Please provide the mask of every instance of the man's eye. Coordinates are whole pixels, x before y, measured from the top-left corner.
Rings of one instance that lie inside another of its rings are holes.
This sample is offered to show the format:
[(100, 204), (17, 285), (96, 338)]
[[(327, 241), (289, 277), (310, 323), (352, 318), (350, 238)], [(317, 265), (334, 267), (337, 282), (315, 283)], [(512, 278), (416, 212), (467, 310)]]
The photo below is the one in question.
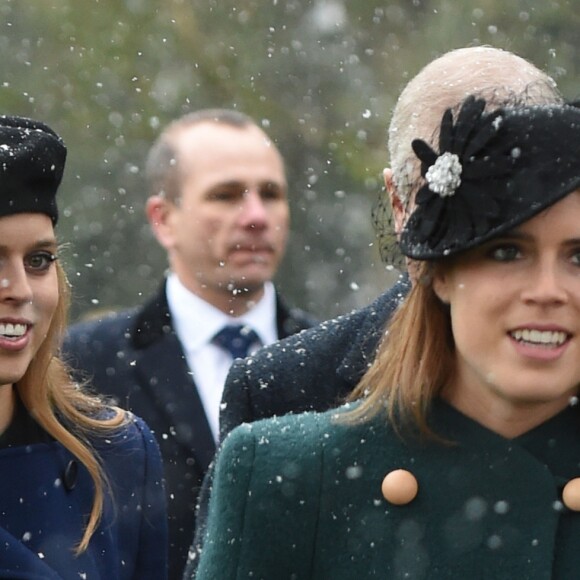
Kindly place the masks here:
[(212, 197), (213, 199), (221, 201), (227, 201), (235, 198), (237, 196), (234, 192), (226, 190), (221, 190), (223, 191), (219, 191), (213, 192)]
[(233, 202), (238, 201), (242, 199), (244, 194), (244, 190), (233, 188), (226, 188), (224, 189), (217, 189), (211, 192), (208, 196), (209, 199), (213, 201), (224, 202)]
[(284, 193), (282, 189), (274, 184), (263, 187), (260, 191), (260, 195), (262, 199), (271, 200), (280, 199), (284, 197)]
[(46, 271), (57, 258), (55, 254), (48, 252), (43, 251), (41, 252), (37, 252), (30, 255), (26, 258), (25, 265), (27, 270), (35, 273), (42, 272)]

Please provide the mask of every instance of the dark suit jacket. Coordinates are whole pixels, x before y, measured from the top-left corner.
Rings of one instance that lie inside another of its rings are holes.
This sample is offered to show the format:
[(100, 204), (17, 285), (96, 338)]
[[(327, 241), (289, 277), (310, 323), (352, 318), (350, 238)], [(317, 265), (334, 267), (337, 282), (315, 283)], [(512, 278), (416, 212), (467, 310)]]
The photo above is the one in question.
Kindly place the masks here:
[(91, 441), (101, 458), (103, 469), (110, 483), (109, 492), (105, 493), (103, 515), (86, 551), (75, 557), (74, 548), (80, 540), (92, 505), (94, 486), (88, 472), (62, 445), (47, 436), (45, 442), (0, 449), (0, 579), (70, 580), (84, 578), (99, 580), (164, 580), (167, 572), (167, 526), (162, 464), (157, 443), (146, 425), (139, 419), (133, 418), (121, 429), (105, 439)]
[[(82, 371), (98, 392), (114, 397), (123, 408), (130, 409), (146, 421), (157, 437), (165, 465), (166, 487), (168, 496), (170, 580), (181, 578), (189, 546), (193, 537), (195, 522), (194, 509), (201, 482), (215, 451), (215, 445), (198, 392), (193, 381), (180, 343), (173, 330), (164, 285), (159, 293), (143, 306), (99, 320), (80, 323), (70, 327), (63, 349), (64, 358), (73, 368)], [(278, 336), (285, 337), (313, 324), (313, 320), (301, 311), (288, 309), (278, 297), (277, 309)]]
[[(569, 580), (580, 577), (580, 513), (562, 506), (562, 486), (580, 475), (580, 408), (575, 405), (516, 439), (506, 439), (476, 423), (441, 401), (435, 401), (430, 418), (431, 427), (454, 445), (411, 437), (401, 440), (382, 415), (365, 424), (337, 424), (334, 410), (323, 414), (310, 413), (261, 421), (235, 429), (226, 440), (217, 458), (206, 537), (196, 580), (237, 579), (347, 580), (377, 578), (425, 580), (520, 580)], [(410, 503), (395, 506), (384, 499), (380, 486), (386, 474), (398, 469), (410, 470), (418, 482), (418, 494)]]

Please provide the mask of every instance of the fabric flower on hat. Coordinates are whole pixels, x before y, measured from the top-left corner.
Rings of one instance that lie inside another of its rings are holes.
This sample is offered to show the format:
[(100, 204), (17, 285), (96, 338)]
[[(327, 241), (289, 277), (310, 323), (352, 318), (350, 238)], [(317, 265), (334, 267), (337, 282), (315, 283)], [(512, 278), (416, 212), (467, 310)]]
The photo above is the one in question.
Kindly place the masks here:
[[(511, 171), (515, 158), (503, 142), (502, 147), (504, 153), (493, 150), (493, 140), (502, 124), (502, 110), (485, 114), (485, 101), (471, 96), (465, 100), (454, 122), (452, 109), (448, 109), (442, 119), (439, 138), (439, 153), (435, 152), (424, 140), (413, 140), (412, 148), (421, 162), (421, 174), (425, 179), (425, 183), (418, 191), (415, 198), (416, 209), (411, 216), (402, 241), (406, 245), (412, 244), (417, 248), (413, 253), (421, 253), (420, 247), (424, 246), (426, 251), (438, 249), (440, 244), (477, 236), (489, 229), (500, 215), (501, 202), (494, 198), (493, 191), (471, 186), (481, 178), (490, 179), (502, 177)], [(413, 234), (410, 240), (409, 231)]]
[(522, 107), (507, 107), (485, 113), (485, 100), (469, 97), (464, 101), (455, 119), (450, 109), (444, 114), (441, 124), (438, 154), (424, 141), (416, 140), (411, 144), (421, 164), (421, 173), (425, 181), (415, 198), (415, 207), (402, 232), (399, 246), (404, 256), (419, 260), (437, 260), (477, 247), (514, 229), (571, 193), (580, 190), (580, 108), (566, 104), (541, 105)]

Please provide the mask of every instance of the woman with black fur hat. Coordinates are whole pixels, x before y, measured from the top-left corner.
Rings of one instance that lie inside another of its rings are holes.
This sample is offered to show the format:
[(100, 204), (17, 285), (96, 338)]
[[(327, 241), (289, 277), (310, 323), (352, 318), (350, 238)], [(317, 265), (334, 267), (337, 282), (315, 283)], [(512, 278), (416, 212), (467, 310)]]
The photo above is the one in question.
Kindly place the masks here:
[(485, 111), (485, 100), (471, 97), (442, 117), (438, 147), (414, 140), (413, 149), (423, 166), (399, 245), (416, 269), (416, 283), (391, 321), (376, 358), (353, 395), (353, 403), (332, 412), (284, 417), (243, 426), (231, 432), (218, 456), (205, 542), (197, 578), (320, 578), (505, 579), (569, 579), (578, 577), (580, 566), (580, 409), (577, 400), (580, 381), (580, 109), (564, 105)]
[(64, 169), (66, 149), (60, 137), (43, 123), (19, 117), (0, 117), (0, 578), (53, 579), (163, 579), (166, 574), (166, 525), (161, 462), (157, 446), (149, 429), (140, 419), (106, 405), (70, 380), (67, 370), (56, 354), (66, 320), (69, 295), (68, 284), (57, 257), (58, 247), (54, 231), (58, 216), (55, 198)]

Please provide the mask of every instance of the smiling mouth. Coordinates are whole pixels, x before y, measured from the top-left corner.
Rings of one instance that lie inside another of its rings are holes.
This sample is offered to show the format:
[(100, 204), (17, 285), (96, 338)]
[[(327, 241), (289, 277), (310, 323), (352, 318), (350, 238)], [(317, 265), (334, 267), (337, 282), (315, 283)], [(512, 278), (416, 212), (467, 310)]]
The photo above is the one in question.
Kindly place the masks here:
[(531, 345), (551, 348), (555, 348), (560, 346), (568, 340), (569, 336), (566, 332), (560, 331), (544, 331), (533, 329), (519, 329), (508, 333), (512, 338), (519, 342)]
[(7, 339), (15, 340), (21, 338), (26, 332), (29, 327), (25, 324), (0, 323), (0, 337)]

